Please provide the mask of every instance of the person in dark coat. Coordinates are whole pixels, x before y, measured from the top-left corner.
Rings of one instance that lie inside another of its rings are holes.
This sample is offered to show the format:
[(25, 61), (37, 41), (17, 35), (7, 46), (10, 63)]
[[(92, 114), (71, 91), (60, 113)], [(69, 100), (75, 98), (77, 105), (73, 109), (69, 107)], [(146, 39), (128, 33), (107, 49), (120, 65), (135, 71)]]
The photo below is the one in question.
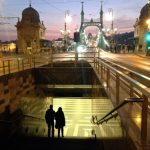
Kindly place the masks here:
[(65, 116), (63, 111), (61, 107), (59, 107), (58, 110), (55, 115), (56, 125), (55, 126), (57, 130), (58, 128), (58, 138), (60, 138), (60, 130), (61, 132), (62, 137), (64, 137), (63, 132), (63, 128), (65, 125)]
[(53, 105), (50, 105), (50, 108), (46, 111), (45, 115), (45, 119), (48, 126), (48, 137), (50, 137), (51, 136), (51, 132), (52, 132), (52, 138), (54, 138), (54, 123), (55, 115), (55, 111), (53, 109)]

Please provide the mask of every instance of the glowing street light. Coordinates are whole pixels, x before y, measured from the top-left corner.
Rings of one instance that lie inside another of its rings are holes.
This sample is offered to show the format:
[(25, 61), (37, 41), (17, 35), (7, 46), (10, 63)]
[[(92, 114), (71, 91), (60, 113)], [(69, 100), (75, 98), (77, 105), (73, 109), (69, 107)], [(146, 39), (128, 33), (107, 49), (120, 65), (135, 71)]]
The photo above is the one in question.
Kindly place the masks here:
[(108, 8), (110, 9), (108, 10), (111, 17), (110, 16), (112, 23), (111, 24), (111, 28), (113, 31), (113, 9), (112, 8)]
[(107, 33), (111, 35), (118, 33), (117, 32), (117, 28), (114, 28), (114, 24), (113, 20), (114, 22), (113, 13), (113, 9), (111, 8), (108, 9), (108, 15), (107, 13), (106, 19), (109, 21), (111, 21), (111, 25), (110, 29), (107, 29)]
[(65, 15), (65, 21), (66, 23), (70, 23), (72, 20), (72, 18), (70, 14), (66, 12)]
[(67, 23), (70, 23), (72, 20), (72, 18), (70, 14), (69, 15), (69, 11), (65, 11), (65, 19), (64, 30), (60, 30), (61, 34), (63, 34), (64, 38), (64, 46), (66, 50), (67, 46), (68, 40), (67, 40), (69, 36), (70, 32), (70, 30), (67, 30)]
[(146, 35), (145, 34), (146, 46), (147, 51), (146, 55), (149, 56), (150, 56), (150, 19), (148, 19), (147, 18), (146, 23), (148, 26), (148, 31)]
[(148, 25), (148, 29), (150, 32), (150, 19), (148, 19), (147, 18), (146, 23)]

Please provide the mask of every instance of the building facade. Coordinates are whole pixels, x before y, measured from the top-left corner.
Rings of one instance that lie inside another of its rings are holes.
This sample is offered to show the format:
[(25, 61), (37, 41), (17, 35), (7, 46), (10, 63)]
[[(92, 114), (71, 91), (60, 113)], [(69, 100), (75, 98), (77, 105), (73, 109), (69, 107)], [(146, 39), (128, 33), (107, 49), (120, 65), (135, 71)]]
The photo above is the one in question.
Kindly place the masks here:
[(12, 41), (8, 41), (10, 42), (0, 42), (0, 52), (16, 52), (16, 43)]
[(140, 52), (147, 53), (146, 47), (146, 43), (145, 36), (147, 33), (149, 29), (148, 26), (148, 24), (146, 23), (149, 18), (150, 20), (150, 0), (148, 0), (148, 2), (141, 10), (139, 18), (137, 18), (137, 19), (134, 26), (134, 30), (135, 46), (135, 50), (136, 52)]
[(32, 54), (39, 53), (41, 48), (41, 43), (40, 41), (45, 39), (45, 31), (46, 29), (43, 23), (43, 22), (40, 21), (40, 17), (38, 12), (33, 8), (32, 9), (31, 4), (28, 8), (24, 9), (22, 13), (22, 17), (21, 21), (18, 21), (16, 25), (17, 31), (17, 39), (18, 53)]

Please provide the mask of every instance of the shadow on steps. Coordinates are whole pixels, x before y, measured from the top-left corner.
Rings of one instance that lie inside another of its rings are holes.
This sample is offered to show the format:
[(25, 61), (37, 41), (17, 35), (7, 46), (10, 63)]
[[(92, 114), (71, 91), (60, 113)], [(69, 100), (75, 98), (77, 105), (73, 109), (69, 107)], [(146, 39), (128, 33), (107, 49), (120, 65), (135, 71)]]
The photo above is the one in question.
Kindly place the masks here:
[(88, 139), (82, 138), (66, 138), (68, 137), (58, 139), (58, 138), (37, 137), (36, 137), (13, 137), (15, 138), (8, 139), (4, 141), (5, 140), (0, 140), (2, 142), (1, 146), (2, 146), (4, 150), (8, 149), (9, 150), (44, 150), (48, 149), (59, 150), (128, 150), (135, 149), (133, 150), (137, 149), (130, 146), (133, 145), (126, 139), (117, 138), (111, 139), (102, 139), (86, 138)]
[(102, 143), (97, 141), (98, 140), (90, 139), (77, 139), (65, 138), (61, 139), (55, 138), (54, 139), (45, 137), (24, 137), (22, 138), (15, 138), (11, 140), (6, 141), (8, 142), (3, 143), (3, 149), (20, 150), (40, 150), (52, 149), (55, 150), (103, 150), (103, 145)]

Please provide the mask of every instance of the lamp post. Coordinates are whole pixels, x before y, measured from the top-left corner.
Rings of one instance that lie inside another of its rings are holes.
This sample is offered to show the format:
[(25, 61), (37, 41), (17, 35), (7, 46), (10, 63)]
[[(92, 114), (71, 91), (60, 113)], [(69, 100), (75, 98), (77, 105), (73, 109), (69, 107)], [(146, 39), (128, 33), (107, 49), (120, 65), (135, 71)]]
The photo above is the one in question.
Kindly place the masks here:
[(70, 23), (72, 19), (69, 13), (69, 11), (65, 11), (65, 17), (64, 30), (60, 30), (61, 34), (62, 33), (64, 37), (64, 45), (65, 51), (67, 49), (68, 39), (70, 32), (70, 30), (67, 30), (67, 23)]
[(112, 19), (111, 28), (112, 32), (114, 27), (113, 24), (113, 9), (111, 8), (108, 9), (110, 16), (111, 14), (111, 21)]
[(114, 28), (114, 20), (113, 16), (114, 18), (113, 13), (113, 9), (111, 8), (108, 9), (109, 14), (107, 19), (111, 21), (111, 25), (110, 29), (107, 29), (108, 34), (112, 35), (117, 33), (117, 28)]
[(110, 37), (109, 41), (110, 39), (110, 46), (113, 50), (116, 45), (116, 43), (114, 41), (114, 37), (113, 37), (117, 32), (117, 28), (114, 28), (114, 15), (113, 17), (114, 13), (113, 15), (113, 9), (111, 8), (108, 9), (108, 14), (106, 19), (109, 21), (111, 21), (111, 24), (110, 28), (108, 28), (106, 32)]

